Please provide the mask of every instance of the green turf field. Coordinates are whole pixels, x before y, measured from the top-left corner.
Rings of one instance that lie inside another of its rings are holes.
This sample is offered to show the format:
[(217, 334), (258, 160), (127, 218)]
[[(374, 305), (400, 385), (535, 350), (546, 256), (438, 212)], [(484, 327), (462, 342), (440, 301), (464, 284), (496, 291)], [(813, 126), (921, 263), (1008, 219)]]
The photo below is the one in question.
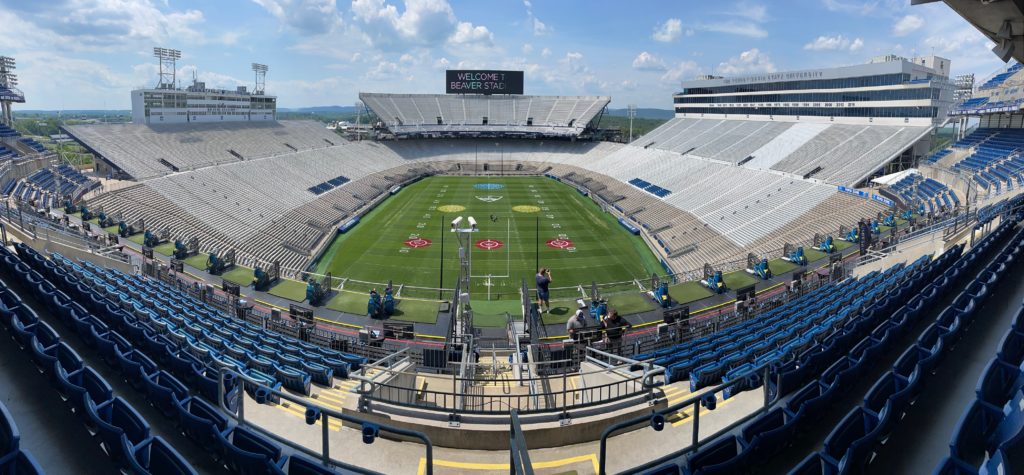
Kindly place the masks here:
[[(457, 216), (475, 216), (480, 230), (470, 236), (473, 300), (517, 300), (520, 281), (525, 278), (532, 290), (536, 262), (552, 269), (553, 287), (574, 287), (563, 294), (552, 292), (552, 299), (577, 297), (575, 287), (580, 284), (626, 281), (663, 271), (658, 261), (640, 237), (631, 235), (592, 201), (567, 185), (542, 177), (432, 177), (408, 186), (366, 215), (353, 230), (336, 238), (317, 265), (317, 273), (331, 272), (336, 277), (349, 278), (345, 289), (362, 290), (373, 285), (353, 281), (383, 283), (393, 279), (395, 285), (405, 285), (402, 294), (420, 298), (437, 298), (436, 291), (417, 290), (409, 287), (439, 287), (443, 238), (444, 287), (454, 287), (459, 268), (457, 236), (449, 231), (451, 221)], [(493, 187), (475, 187), (484, 184), (498, 185)]]

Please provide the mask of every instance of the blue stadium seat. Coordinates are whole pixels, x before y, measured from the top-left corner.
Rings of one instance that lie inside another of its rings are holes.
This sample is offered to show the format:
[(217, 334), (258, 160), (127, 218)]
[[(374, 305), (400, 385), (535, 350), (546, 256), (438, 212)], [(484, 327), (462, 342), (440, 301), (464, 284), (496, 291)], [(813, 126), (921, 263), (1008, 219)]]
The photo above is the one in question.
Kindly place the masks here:
[[(131, 455), (128, 459), (128, 465), (132, 472), (139, 475), (193, 475), (197, 473), (181, 455), (160, 436), (145, 439), (140, 443), (133, 446), (126, 446), (124, 450)], [(127, 439), (121, 440), (127, 445)]]
[(868, 392), (864, 399), (864, 409), (878, 419), (878, 434), (883, 437), (891, 431), (893, 425), (899, 420), (910, 403), (911, 388), (907, 379), (890, 371), (880, 378)]
[(68, 373), (63, 367), (56, 368), (58, 392), (64, 400), (68, 402), (75, 413), (83, 417), (87, 398), (96, 406), (112, 399), (113, 393), (110, 384), (92, 368), (88, 366)]
[(260, 475), (265, 474), (283, 474), (283, 468), (287, 462), (287, 456), (282, 456), (281, 447), (270, 440), (248, 429), (235, 426), (217, 434), (220, 453), (227, 467), (235, 473)]
[(188, 397), (188, 388), (176, 378), (165, 370), (161, 370), (155, 373), (143, 375), (143, 380), (145, 385), (148, 398), (155, 408), (168, 417), (175, 417), (177, 412), (178, 403)]
[(127, 459), (131, 454), (126, 453), (125, 447), (137, 445), (149, 438), (150, 426), (132, 406), (120, 397), (115, 398), (97, 405), (90, 400), (86, 400), (86, 413), (91, 423), (97, 432), (106, 451), (111, 458), (121, 466), (125, 466)]
[(133, 349), (126, 349), (125, 351), (117, 350), (118, 363), (128, 383), (137, 390), (145, 390), (145, 377), (158, 371), (158, 366), (143, 353)]
[(837, 467), (825, 458), (819, 452), (815, 452), (807, 457), (797, 465), (794, 469), (789, 472), (789, 475), (834, 475), (839, 473)]
[(24, 306), (17, 307), (11, 315), (11, 322), (10, 326), (13, 338), (20, 348), (24, 349), (29, 345), (39, 322), (38, 316), (28, 306)]
[[(319, 462), (308, 458), (302, 455), (295, 454), (290, 456), (288, 462), (288, 467), (287, 471), (288, 475), (335, 475), (341, 473), (330, 468), (324, 466)], [(675, 473), (679, 473), (677, 467)]]
[(334, 376), (334, 371), (329, 367), (310, 361), (302, 361), (301, 364), (304, 371), (309, 374), (313, 382), (320, 385), (329, 387), (333, 386)]
[(4, 404), (0, 401), (0, 466), (10, 462), (16, 457), (20, 447), (20, 433), (12, 415)]
[(836, 465), (841, 473), (862, 473), (877, 440), (879, 430), (878, 419), (872, 414), (860, 407), (856, 407), (835, 427), (825, 440), (821, 456)]
[(839, 393), (839, 387), (835, 383), (826, 385), (818, 380), (814, 380), (809, 383), (802, 389), (793, 395), (787, 403), (787, 409), (796, 415), (795, 417), (802, 421), (807, 421), (816, 418), (829, 405)]
[(747, 423), (741, 430), (741, 436), (747, 447), (748, 455), (748, 460), (754, 461), (767, 459), (789, 445), (795, 433), (798, 420), (796, 416), (785, 409), (780, 407), (760, 415)]
[(1011, 365), (1020, 365), (1024, 360), (1024, 333), (1011, 329), (1006, 334), (1000, 343), (999, 350), (996, 356), (1000, 359)]
[(28, 450), (22, 449), (13, 453), (9, 458), (0, 456), (0, 473), (9, 473), (17, 475), (41, 475), (45, 473), (38, 463)]
[(729, 435), (718, 439), (702, 446), (688, 458), (684, 473), (695, 475), (728, 474), (736, 473), (743, 465), (746, 458), (742, 441), (733, 435)]
[(947, 457), (942, 460), (933, 473), (933, 475), (977, 475), (979, 472), (975, 467), (965, 462), (954, 457)]
[(217, 408), (199, 397), (189, 397), (179, 402), (177, 407), (179, 423), (184, 433), (201, 447), (214, 453), (218, 443), (217, 434), (228, 429), (229, 421)]
[(979, 466), (983, 458), (988, 438), (995, 430), (1003, 416), (1002, 412), (999, 408), (976, 399), (966, 409), (955, 429), (950, 444), (950, 451), (951, 455), (975, 466)]
[(978, 399), (996, 407), (1001, 407), (1019, 390), (1024, 386), (1024, 375), (1019, 367), (1009, 364), (998, 358), (993, 358), (984, 369), (976, 387), (976, 394)]

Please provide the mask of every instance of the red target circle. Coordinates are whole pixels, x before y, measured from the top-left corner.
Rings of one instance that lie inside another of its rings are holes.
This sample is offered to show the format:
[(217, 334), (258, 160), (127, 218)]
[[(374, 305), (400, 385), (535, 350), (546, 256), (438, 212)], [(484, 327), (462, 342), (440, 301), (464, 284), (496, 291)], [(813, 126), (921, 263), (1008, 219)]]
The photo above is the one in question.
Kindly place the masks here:
[(431, 240), (422, 238), (411, 238), (403, 242), (405, 246), (413, 248), (422, 248), (430, 246), (433, 242)]
[(485, 239), (483, 240), (478, 240), (475, 244), (476, 247), (483, 250), (495, 250), (499, 249), (503, 246), (503, 242), (499, 240), (491, 239)]
[(547, 241), (546, 244), (549, 247), (559, 249), (567, 249), (575, 246), (572, 241), (567, 239), (553, 239)]

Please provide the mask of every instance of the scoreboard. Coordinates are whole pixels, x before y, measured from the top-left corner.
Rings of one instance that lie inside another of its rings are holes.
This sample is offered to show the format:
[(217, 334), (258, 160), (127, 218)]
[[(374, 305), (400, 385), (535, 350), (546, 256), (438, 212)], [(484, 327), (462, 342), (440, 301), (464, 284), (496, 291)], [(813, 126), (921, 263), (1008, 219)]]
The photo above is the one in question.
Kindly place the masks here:
[(523, 95), (523, 71), (483, 70), (446, 70), (446, 94), (506, 94)]

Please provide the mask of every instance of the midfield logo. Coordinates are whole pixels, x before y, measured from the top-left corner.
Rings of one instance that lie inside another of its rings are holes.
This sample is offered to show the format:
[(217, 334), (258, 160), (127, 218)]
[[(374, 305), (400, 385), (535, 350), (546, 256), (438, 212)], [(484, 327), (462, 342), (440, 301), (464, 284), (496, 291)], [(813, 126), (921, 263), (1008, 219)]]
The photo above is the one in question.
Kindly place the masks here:
[(476, 200), (477, 199), (484, 202), (494, 202), (498, 201), (504, 197), (502, 196), (493, 196), (490, 195), (486, 196), (476, 196)]

